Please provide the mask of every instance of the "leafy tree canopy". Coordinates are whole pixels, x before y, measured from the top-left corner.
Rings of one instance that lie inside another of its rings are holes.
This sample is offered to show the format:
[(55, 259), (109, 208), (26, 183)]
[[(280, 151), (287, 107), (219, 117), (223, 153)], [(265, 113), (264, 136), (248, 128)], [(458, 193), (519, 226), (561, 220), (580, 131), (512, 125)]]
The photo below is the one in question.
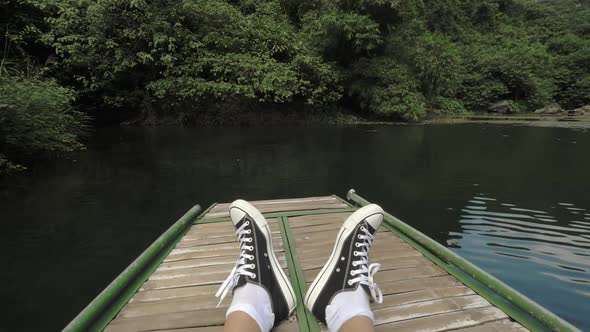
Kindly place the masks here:
[[(130, 118), (171, 117), (185, 121), (198, 122), (201, 115), (227, 117), (245, 110), (295, 109), (302, 112), (322, 111), (327, 114), (344, 107), (365, 116), (392, 119), (418, 120), (430, 115), (484, 110), (492, 103), (505, 100), (528, 112), (554, 102), (570, 109), (590, 103), (590, 3), (579, 0), (545, 1), (522, 0), (142, 0), (2, 0), (3, 51), (0, 72), (2, 89), (12, 96), (3, 97), (2, 152), (6, 155), (8, 145), (15, 144), (27, 149), (71, 149), (79, 143), (68, 132), (77, 133), (81, 122), (76, 120), (60, 127), (63, 140), (32, 144), (49, 138), (30, 122), (31, 140), (23, 139), (21, 144), (9, 139), (8, 119), (19, 122), (16, 109), (43, 117), (53, 114), (57, 119), (78, 118), (70, 112), (72, 105), (94, 116), (121, 114), (117, 121)], [(33, 91), (44, 96), (47, 109), (42, 112), (35, 106), (23, 104), (17, 97)]]

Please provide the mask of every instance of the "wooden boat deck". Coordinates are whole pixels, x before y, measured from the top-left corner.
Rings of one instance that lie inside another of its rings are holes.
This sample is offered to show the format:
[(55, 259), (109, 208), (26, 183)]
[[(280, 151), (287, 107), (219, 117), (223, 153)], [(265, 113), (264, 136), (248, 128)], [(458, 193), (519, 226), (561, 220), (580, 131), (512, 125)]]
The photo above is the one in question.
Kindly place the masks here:
[[(166, 331), (183, 332), (222, 331), (227, 307), (232, 302), (230, 293), (219, 308), (214, 294), (235, 264), (239, 250), (233, 227), (228, 217), (228, 203), (213, 205), (201, 219), (197, 220), (158, 267), (106, 328), (105, 331)], [(450, 330), (475, 332), (492, 331), (527, 331), (524, 327), (513, 321), (504, 313), (449, 274), (389, 230), (382, 228), (378, 233), (370, 254), (370, 262), (381, 262), (381, 268), (375, 277), (384, 295), (383, 304), (372, 304), (376, 320), (376, 331), (446, 331)], [(292, 316), (272, 331), (318, 331), (328, 329), (317, 322), (311, 313), (305, 309), (301, 301), (307, 287), (315, 277), (330, 254), (339, 228), (354, 208), (335, 196), (251, 202), (267, 217), (273, 234), (273, 244), (279, 260), (292, 282), (297, 295), (298, 305)]]

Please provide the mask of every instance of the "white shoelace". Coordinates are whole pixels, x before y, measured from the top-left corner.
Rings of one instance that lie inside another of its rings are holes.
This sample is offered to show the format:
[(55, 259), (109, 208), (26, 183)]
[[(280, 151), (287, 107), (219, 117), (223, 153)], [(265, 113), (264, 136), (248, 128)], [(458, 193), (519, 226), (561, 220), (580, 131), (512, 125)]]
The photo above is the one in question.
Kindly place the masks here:
[(255, 259), (254, 255), (248, 254), (247, 251), (250, 252), (254, 250), (253, 246), (247, 244), (253, 241), (253, 237), (248, 237), (251, 233), (250, 229), (245, 229), (251, 222), (246, 221), (237, 229), (236, 234), (240, 243), (240, 257), (236, 263), (230, 274), (222, 284), (216, 293), (215, 296), (220, 298), (217, 308), (219, 306), (227, 294), (237, 283), (241, 274), (252, 278), (256, 278), (256, 274), (248, 269), (254, 269), (256, 264), (246, 264), (246, 260), (251, 261)]
[(348, 284), (352, 285), (356, 283), (367, 285), (370, 291), (371, 298), (377, 303), (382, 303), (383, 299), (382, 291), (374, 281), (374, 275), (381, 268), (379, 263), (368, 264), (368, 251), (375, 237), (370, 233), (366, 227), (362, 226), (359, 229), (365, 234), (358, 234), (357, 236), (359, 240), (364, 240), (364, 242), (356, 243), (357, 248), (362, 248), (361, 251), (353, 251), (354, 256), (360, 257), (358, 260), (351, 262), (354, 267), (360, 266), (360, 269), (352, 270), (350, 272), (351, 276), (359, 275), (358, 277), (349, 279)]

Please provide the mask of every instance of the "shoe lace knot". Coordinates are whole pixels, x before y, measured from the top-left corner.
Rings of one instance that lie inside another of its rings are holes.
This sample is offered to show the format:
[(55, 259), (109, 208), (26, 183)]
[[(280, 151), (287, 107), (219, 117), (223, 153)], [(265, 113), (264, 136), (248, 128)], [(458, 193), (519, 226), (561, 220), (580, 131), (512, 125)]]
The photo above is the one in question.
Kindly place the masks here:
[(251, 223), (249, 220), (245, 220), (240, 227), (235, 231), (240, 244), (240, 256), (228, 277), (226, 279), (221, 285), (215, 295), (216, 297), (220, 298), (217, 307), (218, 307), (231, 289), (237, 284), (239, 277), (243, 275), (252, 278), (256, 278), (256, 274), (250, 270), (255, 269), (255, 263), (248, 263), (256, 258), (248, 252), (254, 251), (254, 247), (250, 244), (253, 240), (251, 233), (252, 233), (252, 229), (248, 227)]
[(350, 275), (355, 277), (348, 280), (348, 284), (351, 285), (358, 283), (367, 286), (372, 300), (377, 303), (382, 303), (383, 299), (383, 295), (381, 290), (375, 282), (374, 280), (374, 276), (378, 271), (380, 269), (381, 265), (377, 263), (369, 264), (368, 259), (368, 253), (375, 236), (371, 234), (367, 227), (361, 225), (360, 231), (357, 235), (357, 241), (355, 241), (355, 247), (361, 249), (353, 251), (353, 255), (359, 258), (352, 262), (353, 267), (358, 267), (358, 269), (351, 269)]

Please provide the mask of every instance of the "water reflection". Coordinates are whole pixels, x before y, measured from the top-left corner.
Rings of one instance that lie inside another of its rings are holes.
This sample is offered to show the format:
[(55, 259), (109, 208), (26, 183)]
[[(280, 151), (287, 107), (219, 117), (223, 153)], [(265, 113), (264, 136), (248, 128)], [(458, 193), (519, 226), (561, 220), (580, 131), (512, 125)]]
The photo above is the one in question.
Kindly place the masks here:
[(446, 243), (450, 236), (462, 255), (582, 329), (590, 330), (590, 305), (587, 278), (590, 253), (588, 249), (590, 210), (588, 198), (590, 157), (585, 148), (590, 145), (590, 133), (566, 129), (468, 125), (460, 126), (409, 126), (217, 128), (105, 128), (96, 132), (86, 150), (41, 165), (22, 175), (0, 182), (0, 220), (4, 221), (0, 235), (2, 268), (0, 272), (0, 311), (5, 314), (0, 323), (0, 331), (54, 331), (62, 328), (178, 217), (196, 202), (206, 206), (215, 201), (226, 202), (239, 197), (251, 200), (341, 194), (353, 187), (364, 196), (441, 243)]
[(459, 221), (461, 226), (460, 231), (449, 232), (448, 244), (459, 252), (485, 269), (494, 271), (494, 265), (514, 266), (516, 269), (506, 269), (497, 274), (503, 279), (527, 288), (527, 284), (534, 284), (544, 280), (544, 288), (557, 291), (558, 297), (566, 297), (575, 295), (578, 301), (561, 302), (561, 311), (568, 311), (564, 306), (582, 306), (590, 310), (590, 218), (587, 209), (568, 202), (557, 202), (546, 208), (530, 207), (500, 201), (483, 194), (479, 194), (468, 200), (461, 210)]

